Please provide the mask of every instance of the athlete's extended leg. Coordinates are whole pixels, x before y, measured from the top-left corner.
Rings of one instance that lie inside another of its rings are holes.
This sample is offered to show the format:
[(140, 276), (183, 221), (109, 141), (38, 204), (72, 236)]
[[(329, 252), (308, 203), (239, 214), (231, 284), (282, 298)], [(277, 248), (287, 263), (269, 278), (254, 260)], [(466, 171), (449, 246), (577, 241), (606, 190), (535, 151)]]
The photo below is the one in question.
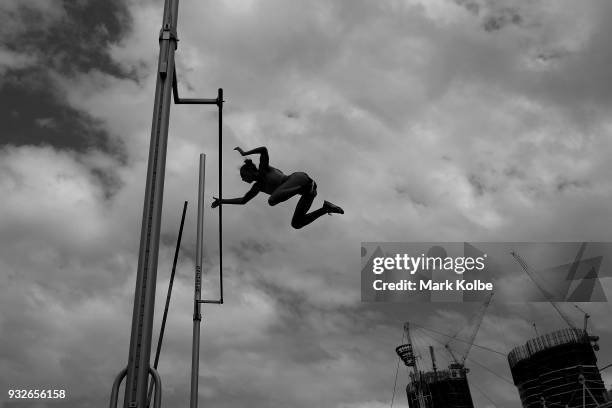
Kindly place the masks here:
[(310, 192), (303, 194), (297, 204), (291, 223), (292, 227), (296, 229), (299, 229), (311, 223), (323, 215), (326, 214), (336, 213), (343, 214), (344, 212), (341, 208), (325, 200), (322, 207), (309, 213), (307, 213), (311, 206), (313, 201), (317, 194), (316, 189), (316, 183), (313, 182), (313, 188)]
[(292, 227), (296, 229), (299, 229), (309, 224), (326, 213), (326, 211), (323, 207), (317, 210), (307, 213), (311, 206), (316, 195), (316, 189), (314, 193), (304, 194), (301, 196), (297, 204), (291, 223)]

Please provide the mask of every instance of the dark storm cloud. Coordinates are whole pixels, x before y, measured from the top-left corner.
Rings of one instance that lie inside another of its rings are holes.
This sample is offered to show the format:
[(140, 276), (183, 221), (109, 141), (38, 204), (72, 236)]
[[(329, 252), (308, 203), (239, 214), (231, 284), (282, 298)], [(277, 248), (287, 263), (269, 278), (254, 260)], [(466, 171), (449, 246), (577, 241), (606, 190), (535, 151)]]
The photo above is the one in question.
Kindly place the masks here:
[(454, 0), (456, 4), (464, 8), (476, 16), (481, 17), (483, 29), (488, 32), (494, 32), (502, 29), (509, 24), (520, 25), (523, 21), (523, 17), (520, 15), (518, 7), (510, 7), (501, 5), (503, 2), (491, 1), (486, 1), (482, 2), (471, 0)]
[(498, 31), (505, 27), (505, 26), (509, 24), (520, 25), (523, 20), (521, 16), (516, 9), (512, 8), (501, 8), (501, 9), (485, 17), (485, 19), (483, 23), (483, 27), (487, 32)]
[[(50, 145), (58, 148), (82, 151), (93, 148), (98, 148), (116, 156), (119, 160), (125, 160), (125, 154), (118, 138), (110, 134), (95, 117), (66, 103), (63, 92), (58, 89), (54, 79), (56, 75), (71, 77), (79, 73), (95, 70), (121, 78), (133, 77), (131, 73), (125, 72), (108, 54), (109, 45), (116, 43), (131, 29), (131, 19), (126, 3), (119, 1), (66, 1), (49, 5), (59, 14), (54, 18), (50, 18), (48, 9), (36, 8), (36, 4), (25, 3), (16, 7), (0, 8), (0, 18), (16, 25), (16, 29), (0, 29), (3, 35), (0, 41), (0, 48), (14, 55), (26, 55), (35, 60), (26, 67), (9, 66), (0, 82), (0, 97), (9, 107), (0, 111), (0, 121), (5, 125), (1, 143), (15, 145)], [(110, 175), (97, 171), (103, 184), (109, 185)]]
[(29, 68), (24, 70), (8, 72), (4, 77), (3, 83), (0, 87), (0, 97), (9, 102), (9, 109), (0, 109), (0, 119), (4, 127), (1, 142), (17, 146), (24, 145), (49, 145), (59, 148), (73, 149), (79, 151), (84, 151), (90, 148), (97, 147), (114, 154), (121, 154), (120, 142), (116, 139), (111, 138), (100, 122), (84, 111), (80, 111), (63, 103), (46, 72), (42, 72), (38, 69)]
[(22, 25), (21, 31), (13, 32), (4, 29), (1, 45), (9, 50), (37, 55), (40, 59), (41, 68), (46, 69), (52, 68), (63, 74), (69, 75), (94, 69), (118, 76), (126, 75), (117, 64), (109, 56), (107, 52), (108, 45), (119, 41), (131, 28), (131, 20), (126, 2), (115, 0), (101, 2), (92, 0), (71, 1), (67, 0), (53, 5), (63, 10), (63, 16), (49, 24), (45, 23), (45, 10), (24, 6), (9, 10), (4, 10), (0, 17), (18, 22)]

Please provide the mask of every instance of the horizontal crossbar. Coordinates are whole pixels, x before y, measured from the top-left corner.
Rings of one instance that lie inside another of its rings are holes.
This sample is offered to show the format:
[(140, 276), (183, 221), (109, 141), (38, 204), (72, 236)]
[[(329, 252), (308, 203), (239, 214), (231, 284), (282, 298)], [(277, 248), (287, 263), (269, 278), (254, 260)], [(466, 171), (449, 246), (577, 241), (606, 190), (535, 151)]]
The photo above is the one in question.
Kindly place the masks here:
[(222, 304), (224, 303), (222, 299), (218, 300), (197, 300), (197, 303), (214, 304)]
[(222, 97), (222, 92), (220, 89), (217, 98), (180, 98), (178, 92), (178, 84), (177, 80), (176, 69), (174, 71), (172, 85), (174, 104), (205, 104), (216, 105), (221, 108), (224, 101)]

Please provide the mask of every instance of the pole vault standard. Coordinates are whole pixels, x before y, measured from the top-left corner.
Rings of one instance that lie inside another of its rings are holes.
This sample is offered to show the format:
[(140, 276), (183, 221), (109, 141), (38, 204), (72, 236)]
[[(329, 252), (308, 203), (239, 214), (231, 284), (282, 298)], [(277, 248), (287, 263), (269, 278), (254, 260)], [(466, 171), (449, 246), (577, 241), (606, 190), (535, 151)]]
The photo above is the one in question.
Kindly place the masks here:
[[(122, 380), (126, 378), (124, 401), (124, 408), (147, 408), (148, 374), (153, 377), (155, 389), (154, 407), (159, 407), (161, 403), (161, 380), (156, 370), (150, 366), (150, 357), (154, 311), (161, 218), (171, 97), (174, 96), (175, 103), (200, 104), (216, 104), (219, 108), (219, 119), (222, 115), (223, 91), (219, 89), (217, 99), (180, 99), (178, 95), (174, 56), (178, 41), (177, 33), (178, 0), (165, 0), (162, 25), (159, 37), (160, 48), (152, 123), (139, 251), (128, 364), (117, 376), (113, 384), (110, 407), (115, 408), (117, 404), (119, 386)], [(221, 185), (221, 155), (219, 155), (219, 198), (222, 198)], [(223, 303), (222, 293), (219, 301), (195, 301), (199, 312), (199, 303)], [(221, 152), (221, 124), (219, 120), (219, 152)], [(221, 238), (221, 219), (219, 226), (219, 237)], [(221, 206), (219, 206), (219, 217), (221, 218)], [(222, 271), (220, 263), (220, 276)]]
[[(147, 401), (147, 391), (149, 370), (153, 370), (150, 366), (150, 356), (156, 284), (160, 229), (165, 171), (169, 118), (174, 70), (174, 56), (177, 44), (176, 32), (178, 9), (178, 0), (165, 0), (162, 27), (159, 38), (160, 48), (153, 114), (141, 233), (131, 334), (124, 402), (124, 408), (145, 408)], [(161, 389), (161, 384), (156, 384), (156, 389)]]
[(190, 408), (197, 408), (198, 400), (199, 357), (200, 333), (201, 311), (200, 303), (201, 297), (202, 268), (203, 252), (204, 207), (205, 179), (205, 162), (206, 156), (201, 153), (199, 164), (198, 212), (197, 215), (197, 241), (195, 265), (195, 280), (194, 303), (192, 349), (191, 391), (190, 394)]

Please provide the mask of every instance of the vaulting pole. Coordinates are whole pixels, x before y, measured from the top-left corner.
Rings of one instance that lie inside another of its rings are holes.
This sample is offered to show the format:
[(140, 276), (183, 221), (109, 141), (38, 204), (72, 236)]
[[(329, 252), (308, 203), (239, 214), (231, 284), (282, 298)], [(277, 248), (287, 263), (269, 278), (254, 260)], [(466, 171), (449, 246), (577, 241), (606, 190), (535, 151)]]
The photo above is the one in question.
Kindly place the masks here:
[(178, 0), (165, 0), (162, 27), (159, 38), (160, 48), (153, 114), (142, 222), (132, 323), (124, 403), (124, 408), (146, 408), (148, 378), (150, 370), (150, 357), (157, 273), (157, 267), (165, 170), (169, 118), (174, 70), (174, 55), (177, 43), (176, 31), (178, 8)]
[(190, 400), (190, 408), (197, 408), (198, 404), (198, 388), (199, 366), (200, 331), (201, 313), (201, 293), (202, 271), (203, 249), (204, 210), (205, 196), (205, 154), (201, 154), (199, 164), (198, 212), (197, 217), (197, 237), (195, 267), (195, 282), (194, 305), (193, 323), (192, 354), (191, 389)]
[[(167, 319), (173, 286), (181, 243), (184, 224), (188, 202), (186, 200), (183, 207), (179, 230), (175, 250), (167, 294), (162, 320), (153, 367), (155, 369), (157, 369), (159, 361)], [(154, 388), (152, 381), (149, 386), (147, 405), (149, 408)]]

